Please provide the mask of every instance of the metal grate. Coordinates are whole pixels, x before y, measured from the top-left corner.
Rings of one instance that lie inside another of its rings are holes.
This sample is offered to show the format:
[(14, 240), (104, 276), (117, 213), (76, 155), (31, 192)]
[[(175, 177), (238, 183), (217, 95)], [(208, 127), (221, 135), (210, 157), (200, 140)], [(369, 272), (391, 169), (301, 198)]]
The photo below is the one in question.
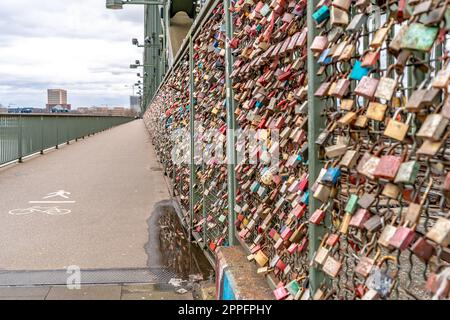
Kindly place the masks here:
[[(134, 269), (93, 269), (81, 270), (81, 284), (114, 284), (135, 283), (164, 284), (168, 283), (170, 279), (176, 277), (176, 274), (167, 268), (155, 267), (156, 268)], [(24, 286), (47, 285), (66, 285), (69, 274), (64, 270), (44, 270), (42, 271), (0, 271), (0, 287), (5, 286)]]

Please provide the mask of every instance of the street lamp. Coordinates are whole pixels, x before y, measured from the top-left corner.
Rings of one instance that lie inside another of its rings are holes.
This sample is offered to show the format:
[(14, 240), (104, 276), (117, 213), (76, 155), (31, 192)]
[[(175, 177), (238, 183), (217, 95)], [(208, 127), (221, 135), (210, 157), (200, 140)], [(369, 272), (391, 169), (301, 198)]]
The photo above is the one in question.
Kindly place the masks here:
[[(144, 44), (140, 45), (137, 39), (132, 40), (133, 45), (137, 45), (139, 47), (144, 47), (144, 64), (142, 65), (138, 62), (130, 65), (130, 69), (136, 69), (139, 67), (143, 67), (146, 72), (144, 75), (145, 82), (148, 82), (147, 71), (151, 78), (156, 78), (159, 83), (161, 80), (161, 75), (165, 73), (167, 62), (167, 52), (169, 17), (168, 11), (170, 2), (170, 0), (105, 0), (107, 10), (108, 9), (123, 9), (123, 5), (143, 5), (148, 6), (145, 10), (145, 37)], [(144, 86), (146, 91), (144, 96), (145, 106), (147, 103), (147, 99), (154, 95), (156, 87)], [(161, 8), (165, 14), (162, 17), (157, 14)], [(161, 44), (159, 40), (160, 33), (163, 34), (163, 43)], [(161, 33), (159, 23), (161, 24), (162, 32)], [(160, 21), (162, 19), (165, 21)], [(151, 62), (151, 64), (146, 63)]]
[(139, 48), (160, 48), (160, 45), (156, 44), (152, 44), (153, 41), (152, 41), (150, 37), (146, 37), (144, 41), (145, 44), (143, 45), (140, 44), (138, 40), (139, 39), (133, 38), (131, 43)]
[(142, 64), (144, 65), (138, 64), (130, 64), (130, 68), (133, 69), (137, 69), (139, 67), (155, 67), (155, 65), (149, 64)]

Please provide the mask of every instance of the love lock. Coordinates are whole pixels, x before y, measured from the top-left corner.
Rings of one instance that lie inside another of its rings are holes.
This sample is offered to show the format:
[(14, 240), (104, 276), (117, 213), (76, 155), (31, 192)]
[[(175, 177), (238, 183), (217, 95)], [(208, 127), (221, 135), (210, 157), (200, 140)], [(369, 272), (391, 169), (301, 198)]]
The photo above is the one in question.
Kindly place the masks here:
[(371, 289), (377, 292), (381, 296), (379, 297), (385, 298), (389, 296), (392, 290), (396, 280), (395, 279), (398, 273), (398, 269), (395, 270), (394, 274), (390, 275), (388, 274), (387, 270), (382, 270), (382, 266), (385, 262), (389, 261), (395, 262), (396, 267), (398, 263), (396, 258), (392, 256), (384, 256), (377, 265), (373, 267), (366, 281), (366, 286)]

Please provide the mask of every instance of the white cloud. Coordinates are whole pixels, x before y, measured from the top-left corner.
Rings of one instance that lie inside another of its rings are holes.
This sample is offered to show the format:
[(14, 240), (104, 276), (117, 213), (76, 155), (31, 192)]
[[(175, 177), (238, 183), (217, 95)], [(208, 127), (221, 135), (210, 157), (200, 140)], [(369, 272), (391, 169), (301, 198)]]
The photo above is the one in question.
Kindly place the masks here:
[(131, 89), (124, 87), (137, 81), (136, 71), (128, 68), (129, 64), (137, 59), (142, 60), (142, 50), (131, 45), (131, 37), (143, 38), (143, 6), (127, 6), (122, 10), (106, 10), (104, 0), (78, 0), (74, 1), (48, 0), (0, 0), (0, 103), (7, 105), (11, 103), (27, 106), (43, 107), (46, 102), (46, 90), (49, 86), (68, 89), (69, 102), (75, 106), (83, 106), (107, 104), (111, 106), (128, 105)]

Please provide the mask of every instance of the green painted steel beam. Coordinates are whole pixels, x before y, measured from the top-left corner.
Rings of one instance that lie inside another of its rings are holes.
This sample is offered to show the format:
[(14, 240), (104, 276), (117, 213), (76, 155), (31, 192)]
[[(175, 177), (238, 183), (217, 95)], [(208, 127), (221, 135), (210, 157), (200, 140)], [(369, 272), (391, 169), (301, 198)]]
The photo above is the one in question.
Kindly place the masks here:
[[(236, 179), (235, 175), (236, 159), (236, 149), (235, 145), (236, 141), (235, 133), (236, 128), (235, 111), (232, 83), (230, 76), (233, 70), (233, 57), (231, 48), (228, 41), (226, 41), (225, 52), (225, 74), (226, 96), (227, 131), (227, 176), (228, 198), (228, 239), (229, 245), (236, 245), (238, 242), (236, 238), (235, 220), (236, 192)], [(227, 9), (231, 5), (230, 0), (223, 0), (223, 5), (225, 9), (225, 17), (226, 39), (233, 39), (233, 19), (231, 12)]]
[(190, 225), (189, 235), (192, 235), (193, 228), (193, 224), (195, 197), (195, 192), (194, 187), (196, 178), (195, 175), (195, 141), (194, 137), (195, 129), (195, 122), (194, 93), (195, 89), (194, 84), (194, 62), (193, 58), (194, 54), (193, 43), (193, 39), (191, 35), (189, 38), (189, 59), (190, 73), (189, 71), (190, 79), (189, 91), (190, 105), (190, 119), (189, 123), (190, 141), (190, 161), (189, 165), (190, 169), (190, 180), (189, 193), (190, 197), (189, 206), (189, 214), (190, 216), (189, 221)]
[[(314, 94), (320, 84), (320, 79), (316, 76), (318, 69), (317, 63), (314, 58), (314, 54), (309, 49), (314, 39), (317, 34), (317, 30), (314, 22), (312, 16), (318, 1), (313, 0), (308, 2), (307, 7), (308, 49), (308, 138), (309, 143), (308, 147), (309, 153), (308, 157), (309, 169), (309, 185), (312, 186), (315, 182), (323, 166), (318, 157), (319, 149), (315, 142), (322, 128), (324, 128), (324, 122), (321, 116), (324, 109), (324, 105), (321, 100), (317, 99)], [(320, 239), (324, 233), (324, 227), (309, 224), (309, 259), (311, 260), (320, 243)], [(310, 282), (309, 283), (311, 296), (313, 295), (320, 286), (324, 278), (323, 273), (314, 267), (311, 267), (309, 273)], [(311, 196), (309, 198), (309, 214), (313, 213), (320, 206), (318, 201)]]

